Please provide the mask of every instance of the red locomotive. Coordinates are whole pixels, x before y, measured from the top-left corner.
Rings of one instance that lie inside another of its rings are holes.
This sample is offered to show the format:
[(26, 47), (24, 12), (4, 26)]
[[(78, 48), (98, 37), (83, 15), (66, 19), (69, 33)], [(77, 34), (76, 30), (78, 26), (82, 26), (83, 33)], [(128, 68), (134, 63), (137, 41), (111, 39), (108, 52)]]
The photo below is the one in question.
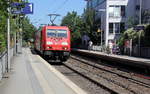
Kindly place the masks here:
[(45, 26), (40, 30), (35, 32), (35, 45), (34, 43), (35, 50), (37, 50), (39, 52), (45, 57), (49, 58), (51, 60), (56, 60), (65, 61), (69, 58), (70, 54), (70, 49), (71, 51), (70, 44), (71, 44), (70, 41), (70, 32), (68, 28), (69, 27), (61, 26)]

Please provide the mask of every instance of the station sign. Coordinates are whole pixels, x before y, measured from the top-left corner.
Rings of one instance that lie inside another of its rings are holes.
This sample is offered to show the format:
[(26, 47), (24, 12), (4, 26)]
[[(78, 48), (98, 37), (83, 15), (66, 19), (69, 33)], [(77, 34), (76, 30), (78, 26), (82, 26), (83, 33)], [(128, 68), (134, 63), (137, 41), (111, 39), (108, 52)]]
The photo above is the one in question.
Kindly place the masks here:
[(33, 3), (18, 3), (16, 2), (11, 4), (12, 12), (11, 10), (12, 14), (33, 14)]
[(22, 9), (22, 13), (25, 14), (33, 14), (33, 3), (25, 3), (25, 7)]

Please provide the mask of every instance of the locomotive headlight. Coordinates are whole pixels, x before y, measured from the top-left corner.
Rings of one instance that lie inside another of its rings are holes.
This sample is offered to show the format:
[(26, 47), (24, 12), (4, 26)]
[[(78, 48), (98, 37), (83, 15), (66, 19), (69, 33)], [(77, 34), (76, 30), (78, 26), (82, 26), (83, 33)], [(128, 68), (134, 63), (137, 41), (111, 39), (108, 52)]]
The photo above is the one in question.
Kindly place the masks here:
[(52, 45), (54, 43), (52, 42), (47, 42), (47, 45)]
[(62, 45), (68, 45), (68, 43), (66, 42), (62, 42)]

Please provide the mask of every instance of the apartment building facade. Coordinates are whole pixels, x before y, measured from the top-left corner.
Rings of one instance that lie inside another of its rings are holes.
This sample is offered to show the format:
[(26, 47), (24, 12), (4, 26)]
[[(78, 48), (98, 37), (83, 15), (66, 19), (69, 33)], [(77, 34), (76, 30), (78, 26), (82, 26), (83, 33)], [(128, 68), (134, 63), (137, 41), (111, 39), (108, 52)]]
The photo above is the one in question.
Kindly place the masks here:
[(87, 8), (91, 8), (97, 11), (96, 14), (95, 20), (96, 18), (96, 20), (100, 19), (101, 26), (99, 27), (104, 31), (103, 34), (104, 45), (109, 46), (109, 42), (110, 43), (116, 44), (115, 43), (119, 38), (122, 32), (128, 28), (130, 24), (131, 21), (137, 21), (138, 24), (140, 17), (140, 9), (145, 10), (149, 10), (150, 8), (149, 3), (150, 5), (150, 0), (141, 0), (143, 2), (140, 2), (140, 0), (85, 0), (87, 1)]

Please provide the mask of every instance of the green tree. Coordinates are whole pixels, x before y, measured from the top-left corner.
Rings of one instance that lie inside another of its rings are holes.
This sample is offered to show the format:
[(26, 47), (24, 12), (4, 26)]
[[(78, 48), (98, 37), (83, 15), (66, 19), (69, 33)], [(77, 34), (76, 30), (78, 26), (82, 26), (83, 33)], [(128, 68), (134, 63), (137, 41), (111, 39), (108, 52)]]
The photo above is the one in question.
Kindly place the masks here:
[(141, 42), (142, 44), (141, 45), (146, 47), (150, 47), (150, 41), (149, 43), (150, 37), (150, 24), (148, 25), (146, 25), (144, 32), (144, 34), (142, 38), (141, 37)]
[(68, 26), (71, 32), (71, 36), (72, 46), (75, 46), (81, 43), (81, 32), (82, 32), (84, 28), (83, 27), (83, 22), (81, 16), (77, 15), (77, 12), (74, 11), (70, 13), (69, 11), (68, 13), (63, 19), (61, 25), (64, 26)]
[[(4, 51), (6, 48), (7, 38), (6, 34), (7, 36), (7, 23), (8, 13), (7, 9), (9, 5), (8, 4), (6, 1), (7, 0), (0, 0), (0, 7), (1, 5), (0, 12), (0, 53)], [(21, 15), (15, 15), (11, 14), (9, 15), (10, 17), (10, 27), (11, 29), (10, 36), (12, 40), (14, 38), (14, 34), (21, 28), (20, 24), (22, 23), (18, 23), (19, 19), (19, 16)], [(25, 41), (31, 39), (33, 32), (35, 29), (35, 27), (31, 24), (30, 23), (29, 19), (26, 18), (21, 21), (25, 24), (23, 25), (28, 25), (22, 30), (24, 30), (23, 39), (24, 37)], [(11, 45), (12, 44), (13, 44), (12, 42), (15, 42), (11, 40)], [(22, 2), (24, 2), (23, 0)]]
[(4, 50), (6, 47), (6, 35), (7, 27), (6, 29), (7, 15), (7, 6), (8, 6), (6, 1), (4, 0), (0, 0), (0, 7), (1, 5), (0, 12), (0, 52), (4, 51)]
[(29, 18), (25, 17), (27, 18), (25, 18), (22, 20), (23, 28), (23, 32), (22, 33), (23, 37), (23, 41), (26, 42), (27, 42), (34, 38), (34, 33), (37, 29), (36, 28), (32, 23), (31, 25)]
[(139, 30), (135, 30), (132, 28), (128, 29), (123, 33), (122, 34), (119, 40), (118, 39), (118, 43), (120, 46), (124, 46), (124, 44), (125, 40), (129, 40), (132, 39), (133, 41), (133, 45), (134, 45), (138, 44), (139, 40), (139, 38), (140, 36), (141, 46), (148, 46), (149, 48), (150, 44), (149, 40), (150, 38), (150, 32), (149, 34), (150, 29), (150, 25), (145, 25), (145, 29), (143, 30), (137, 31)]
[(94, 27), (95, 17), (95, 11), (93, 9), (89, 8), (88, 8), (84, 10), (83, 17), (84, 17), (83, 20), (85, 24), (86, 27), (85, 28), (87, 33), (90, 33), (88, 34), (92, 33)]
[(128, 28), (131, 28), (138, 24), (138, 23), (135, 19), (134, 17), (129, 17), (127, 22)]
[(84, 34), (88, 35), (93, 42), (97, 42), (101, 40), (99, 40), (100, 38), (100, 33), (96, 32), (98, 29), (100, 23), (99, 22), (101, 21), (95, 21), (95, 11), (92, 9), (85, 9), (83, 15), (81, 16), (77, 15), (77, 12), (73, 11), (74, 12), (68, 12), (68, 13), (63, 19), (61, 25), (66, 26), (68, 26), (71, 31), (72, 39), (72, 44), (75, 45), (80, 44), (81, 42), (81, 36), (86, 35)]
[(100, 28), (100, 23), (101, 25), (100, 21), (101, 23), (100, 19), (97, 19), (96, 21), (95, 17), (96, 11), (94, 9), (88, 8), (84, 10), (83, 16), (83, 20), (85, 25), (85, 29), (86, 33), (90, 38), (93, 42), (97, 44), (98, 43), (100, 43), (100, 38), (101, 40), (100, 36), (101, 38), (100, 34), (101, 33), (96, 31)]

